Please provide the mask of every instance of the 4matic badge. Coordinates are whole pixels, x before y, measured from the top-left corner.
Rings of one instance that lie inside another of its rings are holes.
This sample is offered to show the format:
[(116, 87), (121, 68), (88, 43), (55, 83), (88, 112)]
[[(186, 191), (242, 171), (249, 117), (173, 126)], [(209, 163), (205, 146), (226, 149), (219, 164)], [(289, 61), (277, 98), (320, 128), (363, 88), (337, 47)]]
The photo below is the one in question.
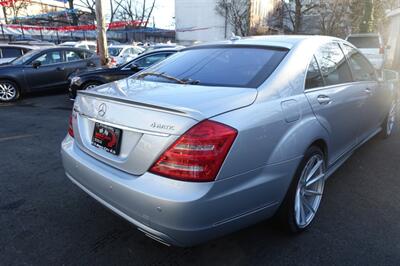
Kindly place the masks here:
[(153, 122), (150, 126), (150, 127), (158, 129), (162, 129), (171, 131), (175, 130), (174, 126), (173, 125), (169, 125)]

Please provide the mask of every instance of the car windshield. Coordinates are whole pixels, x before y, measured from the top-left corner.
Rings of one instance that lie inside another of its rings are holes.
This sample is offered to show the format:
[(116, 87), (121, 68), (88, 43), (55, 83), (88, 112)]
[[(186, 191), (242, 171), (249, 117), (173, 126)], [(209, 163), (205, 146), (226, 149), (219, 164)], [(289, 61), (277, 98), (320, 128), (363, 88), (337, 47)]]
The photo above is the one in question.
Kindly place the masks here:
[(17, 58), (14, 60), (10, 62), (10, 64), (15, 65), (20, 65), (24, 64), (28, 61), (34, 56), (41, 51), (39, 50), (31, 50), (22, 56)]
[(379, 37), (375, 36), (367, 36), (363, 37), (359, 36), (357, 37), (353, 36), (355, 37), (350, 37), (346, 40), (348, 41), (358, 48), (365, 49), (379, 49), (380, 47)]
[[(287, 53), (287, 49), (247, 46), (210, 46), (185, 50), (172, 56), (150, 68), (144, 72), (157, 73), (183, 81), (186, 83), (211, 86), (242, 87), (256, 88), (269, 77), (283, 59)], [(160, 75), (142, 75), (139, 78), (150, 81), (165, 82), (172, 82), (165, 78)]]
[(112, 56), (117, 56), (121, 53), (122, 49), (122, 48), (121, 48), (112, 47), (108, 48), (109, 55)]

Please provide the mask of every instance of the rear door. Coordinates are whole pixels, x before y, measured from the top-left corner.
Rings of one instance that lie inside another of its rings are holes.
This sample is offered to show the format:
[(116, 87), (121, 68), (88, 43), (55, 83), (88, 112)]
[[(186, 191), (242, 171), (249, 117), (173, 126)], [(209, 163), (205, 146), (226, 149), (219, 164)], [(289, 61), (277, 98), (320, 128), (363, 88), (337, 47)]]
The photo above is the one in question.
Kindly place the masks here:
[[(60, 88), (65, 88), (67, 81), (66, 73), (65, 68), (65, 61), (64, 56), (61, 50), (52, 50), (45, 52), (41, 53), (37, 56), (29, 63), (24, 67), (24, 74), (26, 81), (30, 86), (30, 90), (35, 91), (51, 88), (59, 89)], [(38, 61), (42, 64), (38, 67), (33, 67), (32, 64), (33, 61)]]
[(384, 114), (383, 105), (385, 96), (384, 91), (380, 87), (375, 71), (373, 67), (366, 58), (355, 49), (348, 45), (344, 44), (342, 45), (351, 68), (354, 81), (363, 87), (364, 93), (363, 97), (365, 100), (362, 107), (363, 111), (362, 110), (363, 116), (369, 118), (361, 120), (364, 124), (360, 125), (359, 137), (361, 141), (373, 133), (381, 124)]
[(88, 62), (85, 57), (85, 51), (81, 50), (74, 50), (70, 49), (72, 50), (66, 50), (64, 51), (66, 60), (66, 62), (65, 66), (67, 78), (73, 73), (80, 70), (84, 70), (88, 68)]
[[(362, 112), (363, 100), (364, 92), (362, 86), (353, 83), (350, 69), (345, 57), (338, 43), (332, 42), (322, 46), (311, 63), (308, 71), (305, 92), (308, 99), (317, 118), (322, 125), (328, 132), (330, 136), (330, 151), (331, 155), (329, 163), (332, 163), (344, 154), (353, 148), (357, 143), (357, 136), (360, 124), (359, 120), (363, 119)], [(319, 77), (317, 69), (319, 69), (322, 77)]]

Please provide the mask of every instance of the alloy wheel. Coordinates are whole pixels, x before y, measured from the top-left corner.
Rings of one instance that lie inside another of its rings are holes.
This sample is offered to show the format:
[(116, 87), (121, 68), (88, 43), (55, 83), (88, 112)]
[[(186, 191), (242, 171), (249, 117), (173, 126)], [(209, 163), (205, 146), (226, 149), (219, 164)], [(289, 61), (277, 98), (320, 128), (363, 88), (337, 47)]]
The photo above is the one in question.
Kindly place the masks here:
[(0, 100), (3, 101), (10, 101), (15, 99), (17, 95), (17, 89), (12, 84), (4, 82), (0, 83)]
[(94, 88), (98, 86), (97, 84), (91, 84), (87, 86), (86, 85), (85, 90), (86, 90)]
[(305, 228), (311, 223), (315, 216), (320, 204), (322, 197), (324, 188), (325, 180), (325, 165), (323, 157), (319, 154), (315, 154), (308, 160), (303, 170), (297, 186), (295, 197), (294, 211), (295, 217), (295, 222), (299, 228)]

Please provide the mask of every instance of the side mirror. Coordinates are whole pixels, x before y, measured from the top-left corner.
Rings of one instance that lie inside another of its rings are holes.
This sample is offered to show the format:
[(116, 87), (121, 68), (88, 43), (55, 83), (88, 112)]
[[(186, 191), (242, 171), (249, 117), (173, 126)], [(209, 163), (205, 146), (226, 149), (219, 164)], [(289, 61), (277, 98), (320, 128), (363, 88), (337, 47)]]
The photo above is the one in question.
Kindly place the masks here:
[(388, 44), (386, 47), (387, 50), (390, 50), (391, 48), (390, 44), (389, 46)]
[(36, 60), (32, 62), (32, 64), (33, 68), (37, 68), (41, 66), (41, 62)]
[(131, 70), (134, 71), (139, 71), (140, 69), (138, 65), (134, 64), (133, 63), (130, 67)]

